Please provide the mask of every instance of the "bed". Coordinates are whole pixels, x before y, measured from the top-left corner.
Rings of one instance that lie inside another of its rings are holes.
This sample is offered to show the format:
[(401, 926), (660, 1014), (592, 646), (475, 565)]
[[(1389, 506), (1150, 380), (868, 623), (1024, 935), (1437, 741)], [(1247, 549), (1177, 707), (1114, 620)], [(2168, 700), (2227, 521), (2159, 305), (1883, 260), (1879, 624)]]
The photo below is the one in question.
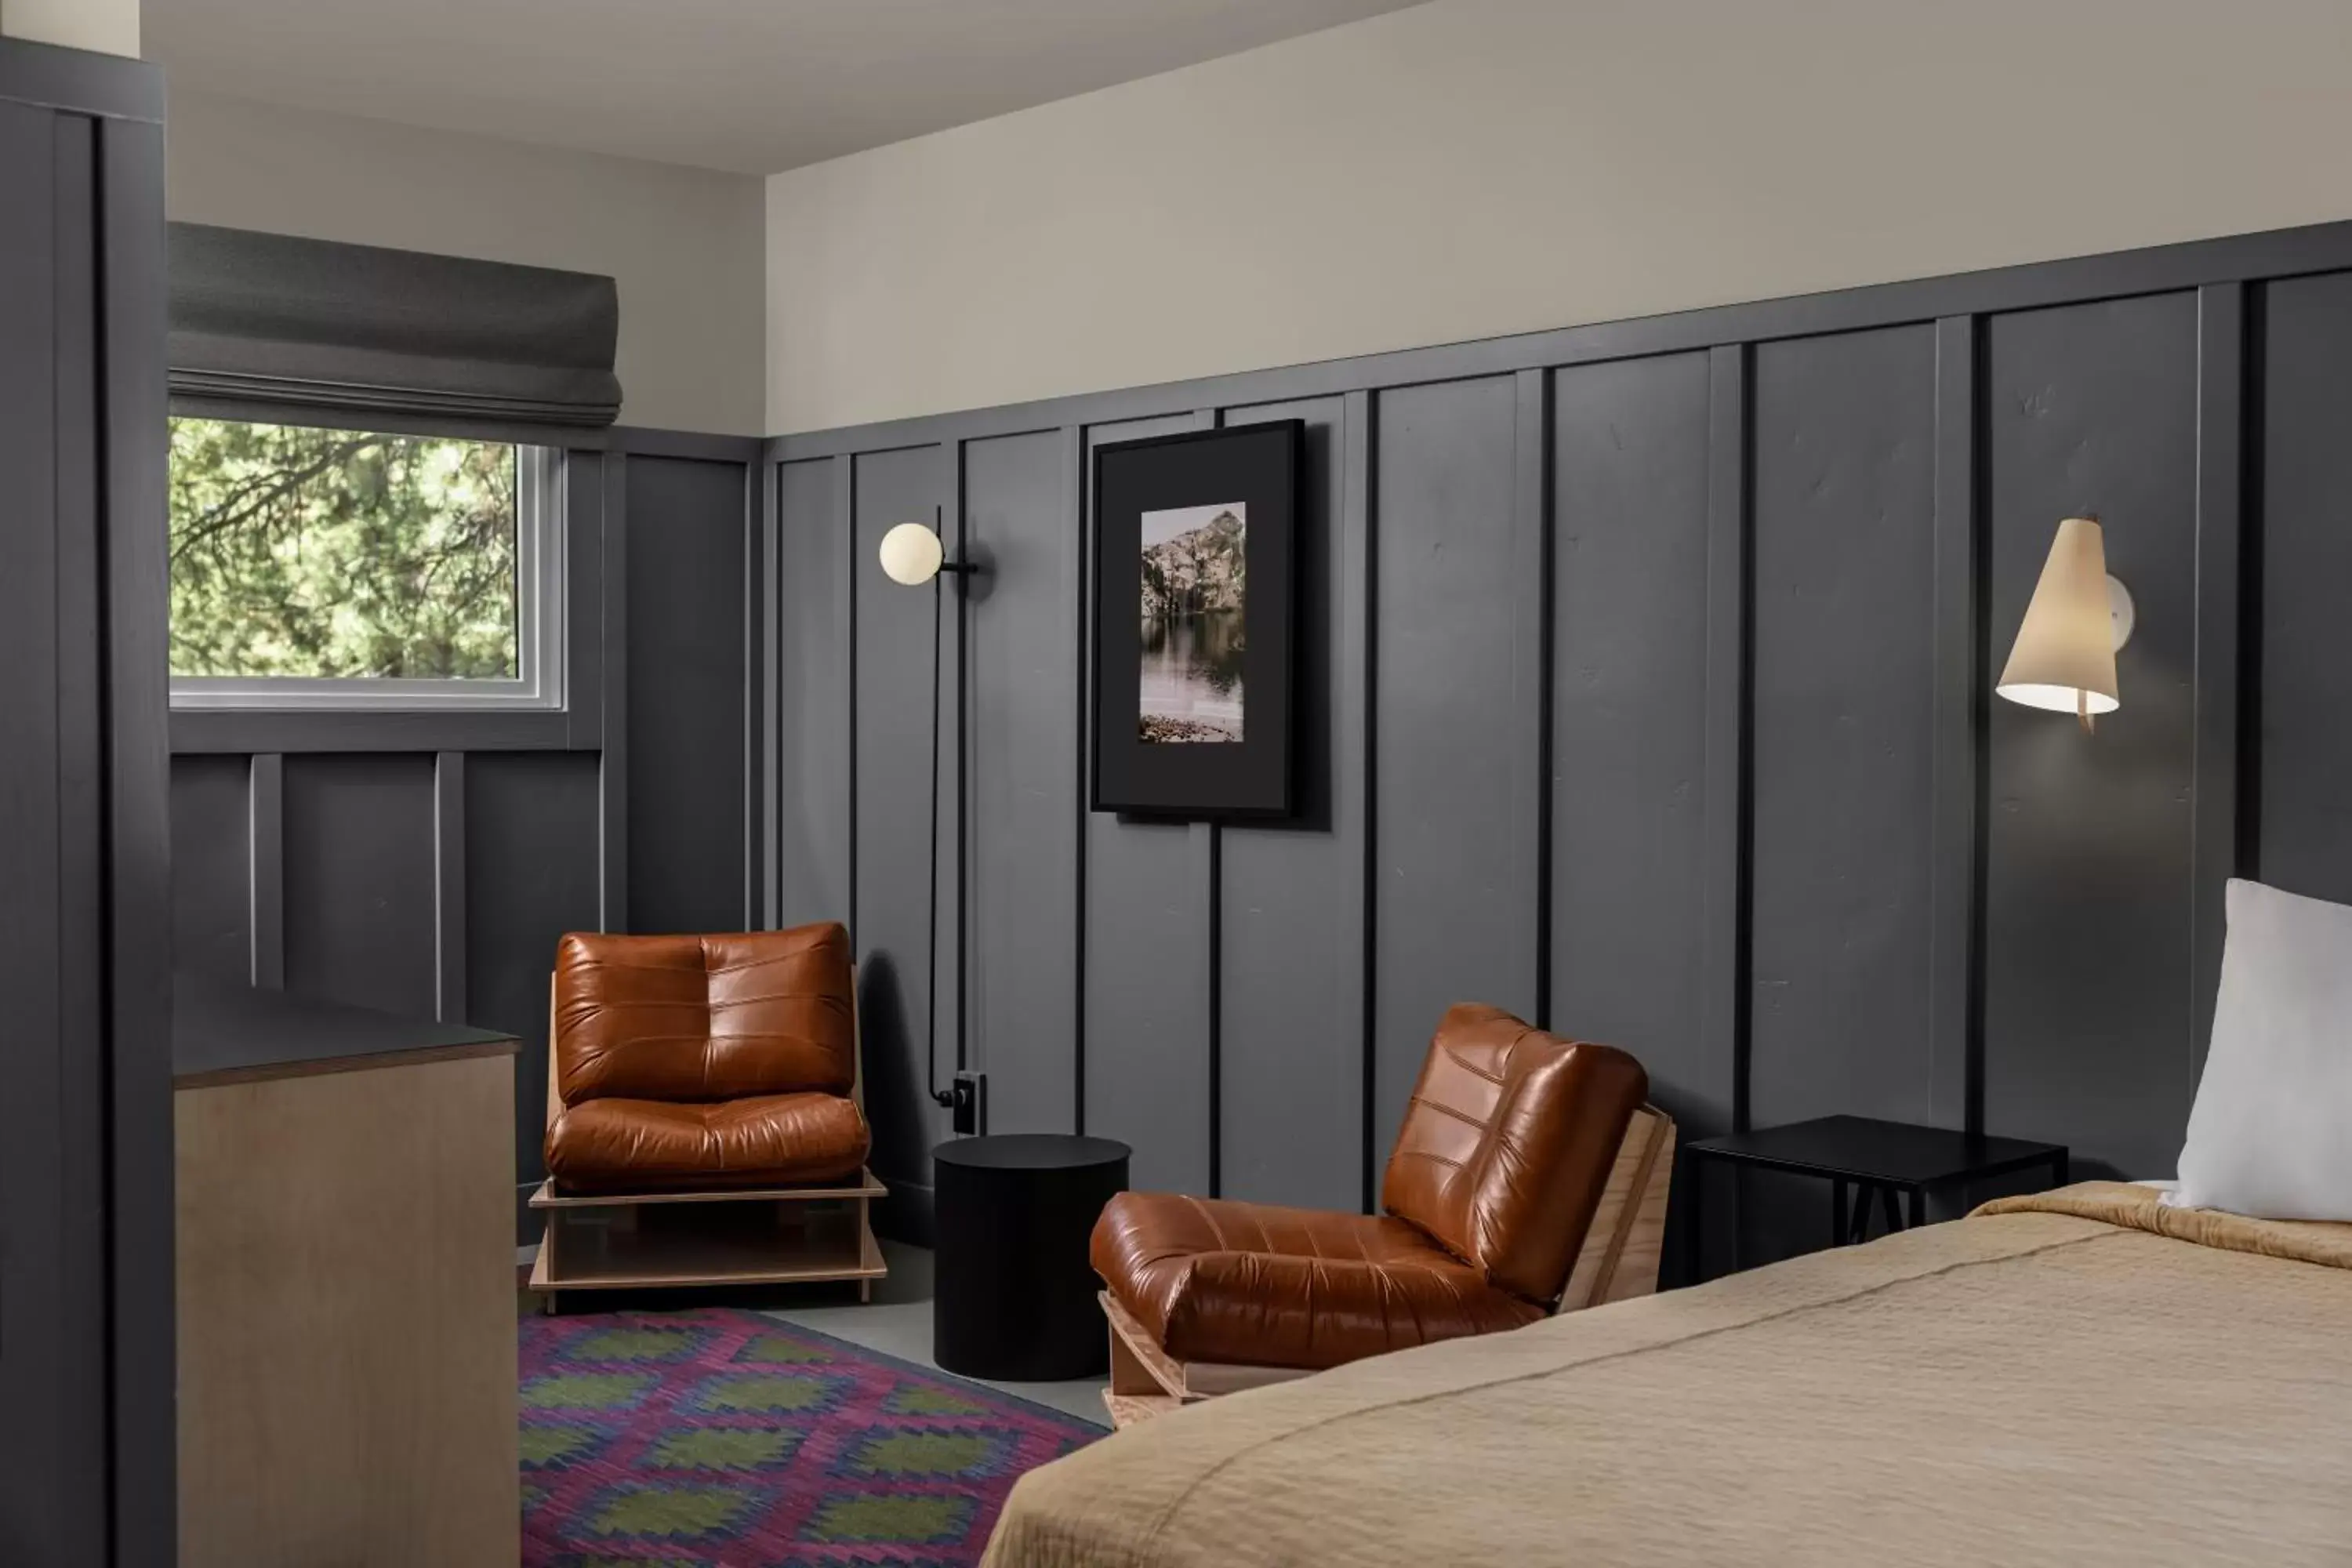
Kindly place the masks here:
[(1660, 1564), (2352, 1563), (2352, 1226), (2268, 1222), (2162, 1206), (2157, 1192), (2117, 1183), (1990, 1204), (1971, 1216), (1682, 1290), (1360, 1363), (1297, 1383), (1224, 1397), (1137, 1426), (1030, 1474), (1013, 1490), (985, 1559), (988, 1568), (1254, 1568), (1257, 1565)]

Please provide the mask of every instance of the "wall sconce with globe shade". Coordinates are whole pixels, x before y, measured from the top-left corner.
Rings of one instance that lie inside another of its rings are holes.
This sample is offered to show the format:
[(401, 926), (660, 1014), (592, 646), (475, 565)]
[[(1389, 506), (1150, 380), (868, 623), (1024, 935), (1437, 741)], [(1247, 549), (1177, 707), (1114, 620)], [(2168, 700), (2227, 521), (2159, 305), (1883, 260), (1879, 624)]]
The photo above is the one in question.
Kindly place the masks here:
[[(929, 929), (926, 978), (926, 1089), (934, 1102), (954, 1112), (954, 1130), (960, 1133), (982, 1131), (982, 1078), (958, 1068), (952, 1090), (939, 1088), (936, 1076), (937, 1008), (929, 994), (938, 979), (940, 700), (941, 679), (943, 579), (955, 579), (961, 604), (965, 584), (976, 569), (971, 563), (948, 559), (934, 516), (933, 525), (912, 521), (891, 527), (880, 541), (877, 553), (880, 568), (892, 582), (909, 587), (932, 586), (934, 596), (929, 719), (930, 739), (929, 789)], [(955, 1000), (960, 1055), (963, 1032), (962, 926), (960, 921)], [(956, 816), (959, 826), (960, 887), (967, 812), (962, 766), (958, 767)], [(966, 723), (963, 682), (957, 689), (957, 727), (961, 757)]]

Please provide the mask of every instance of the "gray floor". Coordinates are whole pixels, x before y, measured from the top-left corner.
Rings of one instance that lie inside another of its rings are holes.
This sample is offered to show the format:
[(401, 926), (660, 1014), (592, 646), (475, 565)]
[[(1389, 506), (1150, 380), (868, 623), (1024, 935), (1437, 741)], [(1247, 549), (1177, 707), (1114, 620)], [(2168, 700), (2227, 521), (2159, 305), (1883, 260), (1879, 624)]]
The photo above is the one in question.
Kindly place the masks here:
[[(779, 1319), (932, 1368), (931, 1253), (887, 1240), (881, 1244), (890, 1269), (889, 1278), (877, 1283), (871, 1304), (860, 1304), (853, 1289), (811, 1287), (771, 1301), (761, 1301), (757, 1309)], [(1108, 1421), (1101, 1397), (1102, 1379), (1043, 1384), (986, 1381), (988, 1385), (1101, 1425)]]

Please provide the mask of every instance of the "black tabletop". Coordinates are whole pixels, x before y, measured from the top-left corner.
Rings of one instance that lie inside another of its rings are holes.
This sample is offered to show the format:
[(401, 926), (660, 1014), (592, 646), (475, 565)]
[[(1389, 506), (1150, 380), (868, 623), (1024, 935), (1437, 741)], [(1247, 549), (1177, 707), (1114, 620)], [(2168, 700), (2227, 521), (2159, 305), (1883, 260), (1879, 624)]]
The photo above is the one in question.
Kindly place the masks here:
[(1079, 1135), (1030, 1133), (1026, 1134), (1001, 1134), (953, 1139), (934, 1147), (933, 1160), (971, 1168), (1007, 1170), (1050, 1170), (1075, 1169), (1110, 1164), (1130, 1157), (1130, 1146), (1114, 1140)]
[(512, 1036), (346, 1005), (180, 972), (173, 976), (173, 1058), (175, 1082), (182, 1087), (373, 1065), (421, 1054), (513, 1053), (517, 1045)]
[(1972, 1136), (1961, 1131), (1851, 1116), (1832, 1117), (1701, 1141), (1689, 1145), (1691, 1152), (1776, 1168), (1870, 1182), (1921, 1186), (1961, 1180), (2046, 1163), (2063, 1152), (2065, 1146), (2006, 1138)]

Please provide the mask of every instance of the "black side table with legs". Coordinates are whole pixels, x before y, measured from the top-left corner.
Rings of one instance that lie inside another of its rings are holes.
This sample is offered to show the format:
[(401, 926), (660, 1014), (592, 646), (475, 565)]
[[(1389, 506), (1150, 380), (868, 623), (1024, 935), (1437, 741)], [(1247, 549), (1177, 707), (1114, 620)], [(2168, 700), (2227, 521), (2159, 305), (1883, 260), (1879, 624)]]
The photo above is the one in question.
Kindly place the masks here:
[[(1692, 1142), (1685, 1146), (1687, 1194), (1678, 1194), (1687, 1213), (1685, 1233), (1686, 1279), (1700, 1281), (1705, 1167), (1709, 1161), (1826, 1178), (1832, 1183), (1832, 1245), (1848, 1245), (1867, 1239), (1874, 1200), (1889, 1233), (1923, 1224), (1927, 1193), (2037, 1167), (2048, 1168), (2053, 1187), (2068, 1184), (2069, 1152), (2064, 1145), (1969, 1134), (1958, 1131), (1842, 1115)], [(1906, 1196), (1906, 1213), (1898, 1213), (1897, 1194)], [(1735, 1236), (1734, 1269), (1739, 1267)]]

